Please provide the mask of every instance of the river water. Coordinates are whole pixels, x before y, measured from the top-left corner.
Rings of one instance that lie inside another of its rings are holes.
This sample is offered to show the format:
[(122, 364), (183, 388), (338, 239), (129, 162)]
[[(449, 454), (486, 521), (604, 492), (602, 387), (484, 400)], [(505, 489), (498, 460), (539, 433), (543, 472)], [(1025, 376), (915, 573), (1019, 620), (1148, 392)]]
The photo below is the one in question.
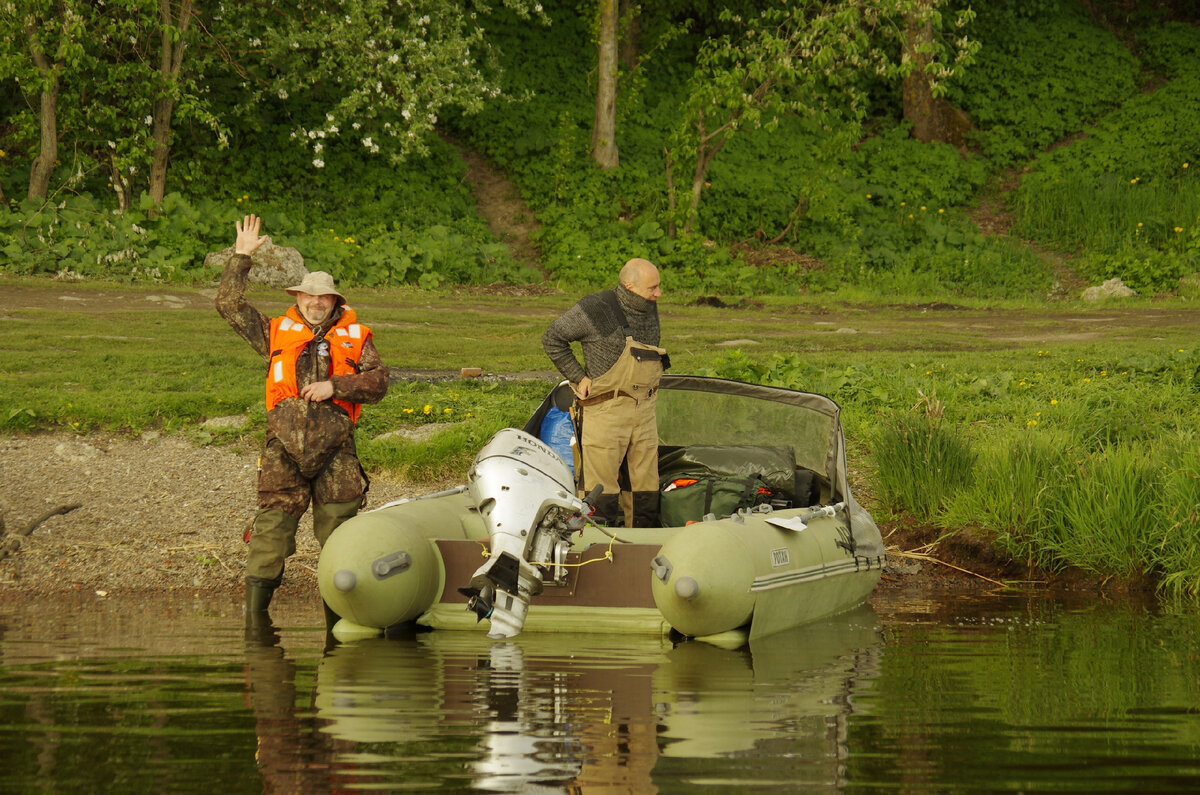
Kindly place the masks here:
[(238, 603), (183, 599), (130, 603), (110, 596), (0, 605), (0, 792), (312, 792), (361, 790), (490, 792), (895, 791), (1198, 791), (1200, 783), (1200, 614), (1096, 599), (944, 592), (889, 595), (842, 616), (735, 648), (636, 636), (527, 634), (510, 641), (489, 641), (483, 631), (430, 633), (328, 645), (317, 604), (273, 604), (274, 628), (246, 634)]

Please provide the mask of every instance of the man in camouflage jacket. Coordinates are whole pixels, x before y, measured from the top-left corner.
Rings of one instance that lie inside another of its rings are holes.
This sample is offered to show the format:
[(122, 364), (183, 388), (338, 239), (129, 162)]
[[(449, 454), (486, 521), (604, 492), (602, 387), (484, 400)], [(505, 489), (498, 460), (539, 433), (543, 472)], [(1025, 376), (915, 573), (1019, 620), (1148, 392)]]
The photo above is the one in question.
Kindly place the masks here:
[(389, 378), (368, 328), (359, 324), (327, 272), (309, 272), (300, 285), (286, 289), (297, 301), (282, 318), (268, 319), (244, 299), (252, 255), (267, 238), (259, 236), (261, 219), (249, 214), (238, 225), (234, 253), (225, 266), (215, 303), (218, 312), (268, 363), (266, 390), (268, 427), (258, 473), (258, 510), (251, 529), (246, 567), (246, 606), (248, 618), (265, 616), (272, 594), (281, 583), (285, 559), (295, 551), (295, 534), (301, 517), (312, 502), (314, 533), (321, 547), (339, 524), (358, 513), (369, 484), (357, 457), (353, 431), (361, 404), (379, 402), (386, 394)]

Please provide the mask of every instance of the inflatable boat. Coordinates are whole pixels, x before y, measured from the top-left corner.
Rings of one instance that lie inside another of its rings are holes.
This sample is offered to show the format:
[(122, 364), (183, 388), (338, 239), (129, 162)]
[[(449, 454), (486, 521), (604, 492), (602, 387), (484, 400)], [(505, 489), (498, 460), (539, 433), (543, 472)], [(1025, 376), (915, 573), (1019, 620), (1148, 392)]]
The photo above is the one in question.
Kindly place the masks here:
[(523, 429), (500, 430), (478, 453), (463, 486), (366, 510), (340, 526), (323, 548), (318, 566), (321, 598), (338, 619), (332, 633), (341, 640), (377, 635), (399, 625), (483, 631), (493, 638), (510, 638), (524, 631), (674, 633), (722, 642), (726, 635), (759, 638), (861, 605), (878, 581), (885, 561), (883, 542), (875, 522), (850, 494), (839, 406), (822, 395), (715, 378), (664, 375), (658, 397), (661, 510), (665, 527), (603, 527), (591, 522), (589, 498), (577, 488), (582, 452), (569, 387), (564, 383), (553, 389)]

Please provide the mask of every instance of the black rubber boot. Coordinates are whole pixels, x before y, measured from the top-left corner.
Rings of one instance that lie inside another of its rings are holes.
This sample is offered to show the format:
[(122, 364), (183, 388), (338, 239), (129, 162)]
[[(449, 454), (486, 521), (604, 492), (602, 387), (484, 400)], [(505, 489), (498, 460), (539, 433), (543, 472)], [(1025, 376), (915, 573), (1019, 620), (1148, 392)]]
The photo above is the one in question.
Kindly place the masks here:
[(645, 492), (632, 492), (633, 516), (633, 527), (659, 527), (661, 523), (660, 517), (659, 500), (660, 494), (656, 491), (649, 491)]
[(281, 579), (275, 580), (266, 580), (257, 577), (247, 576), (245, 580), (245, 610), (247, 627), (270, 623), (268, 608), (276, 588), (280, 585)]
[(245, 639), (249, 642), (258, 645), (271, 646), (279, 641), (278, 635), (269, 615), (268, 608), (274, 592), (279, 585), (279, 581), (267, 581), (254, 577), (247, 577), (245, 593)]
[(624, 526), (619, 494), (601, 494), (595, 503), (592, 519), (599, 525), (610, 527)]

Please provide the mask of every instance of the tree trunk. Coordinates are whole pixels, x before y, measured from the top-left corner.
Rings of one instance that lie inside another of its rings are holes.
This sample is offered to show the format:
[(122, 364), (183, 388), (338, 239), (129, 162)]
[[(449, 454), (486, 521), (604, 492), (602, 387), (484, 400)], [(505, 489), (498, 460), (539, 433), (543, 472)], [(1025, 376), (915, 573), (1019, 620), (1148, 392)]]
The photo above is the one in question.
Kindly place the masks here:
[(727, 133), (730, 125), (740, 114), (733, 114), (722, 126), (711, 132), (706, 132), (704, 112), (700, 112), (697, 125), (699, 139), (690, 195), (690, 207), (688, 208), (683, 230), (685, 236), (691, 233), (693, 222), (697, 217), (703, 191), (707, 185), (706, 179), (707, 171), (713, 160), (728, 140)]
[(615, 137), (618, 63), (617, 54), (617, 0), (600, 0), (600, 28), (597, 46), (597, 85), (593, 133), (591, 141), (591, 154), (596, 163), (606, 170), (619, 166), (619, 157)]
[(960, 146), (965, 145), (965, 134), (971, 127), (965, 115), (944, 100), (933, 95), (926, 69), (930, 61), (929, 53), (921, 51), (922, 46), (933, 44), (933, 31), (930, 22), (919, 22), (914, 15), (908, 17), (904, 45), (904, 54), (913, 64), (913, 70), (903, 78), (902, 90), (904, 118), (912, 124), (911, 136), (922, 142), (940, 142)]
[(125, 212), (131, 209), (132, 205), (132, 201), (126, 181), (123, 174), (120, 170), (116, 163), (115, 157), (110, 154), (110, 169), (112, 185), (117, 196), (118, 200), (118, 208), (120, 212)]
[(665, 171), (665, 178), (667, 187), (668, 207), (668, 236), (673, 240), (677, 233), (675, 210), (676, 209), (677, 197), (674, 181), (673, 170), (674, 164), (669, 148), (664, 147)]
[(33, 162), (30, 175), (28, 197), (30, 201), (45, 200), (48, 195), (49, 183), (58, 157), (57, 126), (57, 100), (59, 91), (58, 76), (55, 68), (38, 46), (32, 31), (27, 31), (27, 36), (33, 60), (43, 79), (39, 115), (40, 139), (39, 151)]
[(155, 207), (160, 206), (165, 196), (169, 157), (170, 126), (174, 102), (170, 97), (160, 97), (154, 101), (153, 124), (153, 138), (154, 142), (153, 157), (150, 171), (149, 194)]
[(637, 67), (640, 41), (640, 7), (637, 0), (621, 0), (620, 18), (625, 24), (625, 34), (620, 37), (619, 48), (620, 63), (630, 72)]
[[(159, 75), (162, 93), (155, 98), (153, 109), (153, 131), (154, 149), (150, 172), (149, 195), (155, 207), (160, 206), (165, 195), (169, 160), (171, 127), (175, 101), (173, 93), (179, 81), (187, 34), (192, 14), (192, 0), (185, 0), (180, 4), (178, 20), (172, 17), (170, 0), (160, 0), (161, 45)], [(172, 40), (172, 28), (178, 28), (178, 37)]]

